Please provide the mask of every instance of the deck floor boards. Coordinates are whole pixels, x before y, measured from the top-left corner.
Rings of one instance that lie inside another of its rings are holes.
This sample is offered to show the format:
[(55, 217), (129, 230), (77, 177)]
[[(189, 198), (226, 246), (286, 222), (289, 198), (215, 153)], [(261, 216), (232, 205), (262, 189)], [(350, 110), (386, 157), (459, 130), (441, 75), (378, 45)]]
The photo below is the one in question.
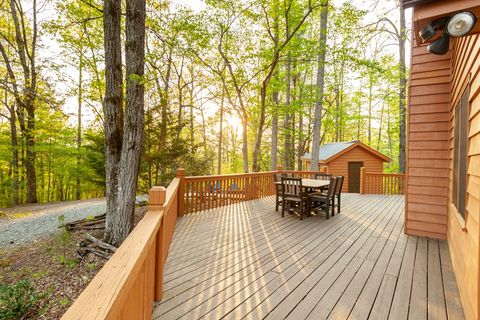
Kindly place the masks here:
[(403, 233), (404, 196), (343, 194), (342, 212), (327, 220), (322, 216), (308, 217), (301, 221), (294, 215), (287, 215), (283, 218), (274, 209), (274, 198), (270, 197), (187, 215), (178, 220), (165, 271), (164, 298), (154, 309), (152, 319), (389, 319), (464, 319), (454, 275), (446, 242), (408, 236)]

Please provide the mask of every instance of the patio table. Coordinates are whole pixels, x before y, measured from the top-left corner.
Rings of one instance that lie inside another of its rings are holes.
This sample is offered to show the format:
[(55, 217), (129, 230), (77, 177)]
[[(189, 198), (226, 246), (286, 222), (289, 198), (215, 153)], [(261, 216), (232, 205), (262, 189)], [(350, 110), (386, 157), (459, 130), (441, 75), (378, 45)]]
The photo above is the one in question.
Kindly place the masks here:
[[(308, 179), (307, 179), (306, 178), (302, 179), (302, 187), (305, 188), (316, 189), (320, 189), (328, 187), (330, 182), (329, 180)], [(280, 184), (283, 182), (279, 181), (278, 181), (274, 183), (276, 184)]]

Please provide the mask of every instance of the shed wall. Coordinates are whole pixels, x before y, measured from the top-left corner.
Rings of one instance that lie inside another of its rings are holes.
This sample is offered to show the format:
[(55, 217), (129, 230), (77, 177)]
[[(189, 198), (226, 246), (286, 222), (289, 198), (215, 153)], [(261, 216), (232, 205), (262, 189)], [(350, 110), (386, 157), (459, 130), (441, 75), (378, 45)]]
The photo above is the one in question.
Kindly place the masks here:
[(348, 162), (363, 162), (363, 166), (367, 172), (378, 173), (383, 173), (383, 160), (362, 148), (360, 147), (356, 147), (351, 150), (330, 162), (328, 164), (328, 172), (336, 176), (340, 176), (340, 175), (345, 177), (342, 192), (348, 192)]
[[(367, 172), (378, 173), (383, 173), (383, 160), (370, 152), (359, 146), (357, 146), (327, 164), (328, 169), (328, 173), (332, 174), (336, 176), (345, 176), (342, 192), (348, 192), (348, 162), (363, 162)], [(306, 161), (305, 166), (308, 170), (310, 167), (310, 161)]]

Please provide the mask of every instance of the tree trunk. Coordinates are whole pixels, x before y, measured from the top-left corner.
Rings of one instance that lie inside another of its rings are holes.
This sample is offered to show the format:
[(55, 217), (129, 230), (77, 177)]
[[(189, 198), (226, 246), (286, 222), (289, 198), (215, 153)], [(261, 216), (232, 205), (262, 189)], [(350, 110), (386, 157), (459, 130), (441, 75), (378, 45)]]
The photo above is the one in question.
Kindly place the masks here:
[[(10, 122), (11, 141), (12, 153), (12, 166), (13, 198), (13, 206), (16, 206), (20, 204), (19, 197), (19, 164), (18, 145), (18, 141), (16, 121), (15, 106), (14, 104), (9, 108), (10, 114), (9, 120)], [(7, 91), (5, 91), (5, 104), (8, 108), (8, 99)]]
[(339, 135), (340, 125), (339, 121), (340, 107), (340, 91), (337, 83), (335, 90), (335, 142), (339, 142)]
[(119, 206), (117, 216), (116, 231), (113, 238), (113, 244), (117, 246), (127, 237), (133, 227), (136, 196), (141, 155), (144, 124), (144, 83), (145, 39), (146, 2), (143, 0), (127, 0), (126, 5), (126, 29), (125, 48), (126, 70), (126, 99), (124, 133), (120, 165), (119, 192)]
[[(270, 161), (270, 170), (273, 171), (277, 170), (278, 141), (278, 119), (279, 97), (279, 93), (277, 88), (274, 88), (272, 94), (273, 110), (271, 128), (271, 138)], [(277, 14), (274, 17), (274, 25), (273, 23), (275, 37), (278, 39), (279, 31), (279, 18)], [(275, 68), (273, 75), (274, 80), (279, 81), (279, 73), (278, 68)], [(278, 1), (274, 1), (274, 5), (278, 5)]]
[(246, 114), (244, 114), (242, 118), (242, 129), (243, 127), (242, 136), (242, 147), (243, 165), (243, 169), (244, 173), (248, 173), (249, 170), (248, 165), (249, 167), (248, 160), (248, 134), (247, 130), (248, 122), (248, 118)]
[[(126, 101), (123, 137), (121, 144), (120, 159), (117, 174), (116, 197), (116, 208), (111, 208), (107, 208), (107, 217), (106, 236), (107, 242), (118, 247), (128, 235), (133, 227), (135, 204), (141, 153), (144, 122), (144, 86), (143, 82), (144, 72), (145, 50), (145, 0), (127, 0), (126, 7), (126, 35), (125, 46), (126, 68)], [(116, 54), (121, 45), (118, 36), (120, 36), (119, 24), (117, 24), (117, 16), (121, 14), (119, 6), (115, 5), (109, 8), (114, 8), (110, 13), (115, 19), (112, 24), (114, 34), (112, 38), (117, 39), (111, 48)], [(111, 53), (106, 46), (106, 53)], [(109, 18), (107, 22), (113, 22)], [(118, 212), (113, 213), (114, 209)], [(107, 17), (107, 11), (104, 16)]]
[(271, 141), (270, 164), (270, 170), (273, 171), (277, 169), (277, 165), (278, 143), (278, 114), (279, 96), (279, 92), (276, 90), (272, 93), (273, 111), (271, 129)]
[(78, 90), (78, 103), (77, 126), (77, 161), (76, 190), (76, 199), (80, 201), (81, 195), (81, 174), (80, 170), (81, 162), (81, 155), (82, 133), (82, 105), (83, 91), (82, 89), (83, 85), (82, 81), (83, 63), (83, 57), (81, 52), (79, 58), (79, 67)]
[(372, 144), (371, 143), (372, 135), (372, 130), (371, 126), (372, 120), (372, 113), (373, 93), (373, 73), (372, 75), (373, 70), (370, 70), (369, 79), (369, 89), (368, 108), (368, 145)]
[(321, 18), (321, 22), (319, 42), (319, 47), (317, 73), (317, 88), (314, 115), (314, 120), (312, 144), (311, 160), (311, 171), (318, 171), (319, 150), (320, 146), (321, 125), (321, 121), (323, 110), (323, 104), (325, 69), (326, 44), (327, 32), (328, 6), (328, 1), (326, 1), (326, 5), (322, 7)]
[(35, 124), (34, 101), (30, 100), (26, 103), (27, 111), (27, 124), (25, 132), (26, 146), (26, 154), (25, 163), (27, 183), (27, 203), (34, 203), (38, 202), (37, 197), (37, 191), (35, 161), (36, 156), (35, 149)]
[(400, 28), (399, 51), (399, 66), (400, 70), (399, 81), (399, 110), (400, 114), (399, 151), (399, 171), (404, 174), (406, 170), (406, 101), (406, 86), (407, 82), (406, 77), (405, 50), (406, 33), (405, 18), (405, 9), (401, 0), (399, 4), (400, 14)]
[(380, 116), (380, 123), (378, 135), (377, 144), (377, 150), (380, 150), (381, 137), (382, 133), (383, 119), (384, 110), (385, 106), (385, 104), (383, 101)]
[[(356, 140), (360, 141), (361, 139), (361, 131), (362, 113), (362, 98), (361, 93), (358, 99), (357, 114), (358, 118), (357, 123), (357, 135), (356, 133), (357, 138)], [(360, 86), (361, 87), (362, 87), (361, 83)]]
[[(305, 151), (304, 148), (305, 144), (304, 143), (304, 134), (303, 130), (304, 130), (303, 110), (300, 110), (299, 114), (298, 129), (298, 136), (297, 157), (297, 168), (298, 170), (302, 170), (302, 161), (301, 157), (302, 157)], [(303, 95), (303, 86), (300, 86), (300, 88), (298, 100), (302, 103)], [(306, 83), (306, 79), (303, 79), (302, 83)], [(305, 74), (307, 73), (305, 70)]]
[(225, 94), (223, 86), (222, 88), (222, 93), (220, 106), (219, 133), (218, 153), (217, 168), (217, 174), (219, 175), (221, 174), (222, 154), (223, 131), (223, 126), (224, 106), (224, 96)]
[(129, 224), (130, 219), (127, 218), (126, 224), (121, 221), (123, 217), (119, 217), (119, 184), (120, 162), (122, 149), (123, 133), (123, 89), (121, 47), (121, 1), (115, 0), (104, 0), (104, 35), (105, 57), (105, 72), (106, 84), (104, 108), (105, 160), (106, 158), (106, 197), (107, 203), (106, 214), (105, 241), (113, 245), (118, 245), (123, 241), (122, 237), (126, 235), (130, 231)]
[[(285, 133), (284, 134), (284, 168), (288, 170), (294, 170), (291, 166), (292, 145), (291, 144), (291, 113), (290, 109), (291, 97), (291, 55), (289, 50), (287, 55), (286, 68), (286, 79), (285, 77), (286, 84), (285, 103), (286, 109), (285, 113), (284, 126)], [(287, 35), (288, 38), (288, 32)]]

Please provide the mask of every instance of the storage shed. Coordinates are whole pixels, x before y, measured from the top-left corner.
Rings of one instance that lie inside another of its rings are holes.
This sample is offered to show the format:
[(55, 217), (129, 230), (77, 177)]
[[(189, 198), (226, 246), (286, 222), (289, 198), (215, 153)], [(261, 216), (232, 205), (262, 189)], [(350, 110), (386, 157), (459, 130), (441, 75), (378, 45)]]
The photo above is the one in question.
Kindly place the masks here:
[[(359, 141), (350, 141), (348, 142), (341, 142), (325, 144), (320, 147), (319, 152), (319, 167), (327, 167), (327, 172), (337, 176), (341, 175), (345, 177), (342, 191), (347, 192), (356, 193), (360, 192), (360, 168), (365, 167), (366, 172), (379, 173), (383, 173), (383, 162), (391, 162), (391, 159), (383, 154)], [(310, 169), (311, 159), (311, 153), (306, 153), (302, 158), (305, 170)]]

